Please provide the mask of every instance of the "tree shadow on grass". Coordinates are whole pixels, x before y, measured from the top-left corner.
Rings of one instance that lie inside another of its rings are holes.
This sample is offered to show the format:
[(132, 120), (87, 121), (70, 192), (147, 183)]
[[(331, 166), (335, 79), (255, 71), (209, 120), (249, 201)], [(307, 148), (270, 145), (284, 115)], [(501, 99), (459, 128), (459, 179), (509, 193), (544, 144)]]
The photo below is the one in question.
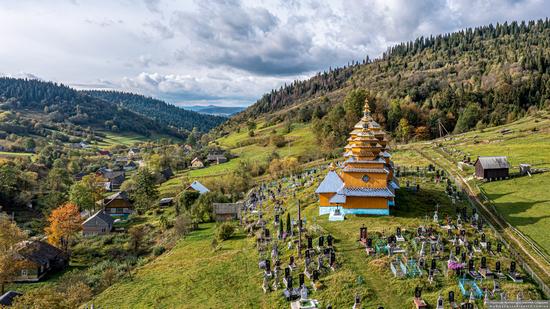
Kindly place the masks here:
[(542, 203), (546, 203), (550, 202), (550, 200), (539, 200), (541, 201), (517, 202), (510, 202), (497, 204), (496, 208), (511, 224), (517, 227), (520, 226), (526, 226), (536, 224), (541, 220), (548, 218), (550, 218), (550, 210), (548, 210), (548, 214), (544, 214), (539, 216), (524, 217), (519, 215), (529, 211), (533, 207), (538, 204)]

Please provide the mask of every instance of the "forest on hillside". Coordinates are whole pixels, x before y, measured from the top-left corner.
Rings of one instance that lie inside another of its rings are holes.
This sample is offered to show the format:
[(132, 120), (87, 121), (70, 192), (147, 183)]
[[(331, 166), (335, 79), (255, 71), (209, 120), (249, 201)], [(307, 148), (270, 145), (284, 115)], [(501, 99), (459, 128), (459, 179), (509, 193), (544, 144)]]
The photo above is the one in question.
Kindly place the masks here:
[(461, 133), (471, 129), (504, 124), (517, 119), (534, 110), (548, 108), (550, 104), (550, 20), (506, 23), (467, 29), (453, 33), (420, 38), (391, 47), (379, 59), (371, 60), (367, 58), (362, 62), (321, 73), (306, 81), (298, 81), (265, 95), (253, 105), (220, 128), (222, 134), (250, 118), (264, 117), (269, 122), (312, 122), (322, 147), (327, 151), (343, 145), (350, 128), (360, 116), (361, 101), (368, 97), (373, 115), (396, 139), (406, 142), (411, 139), (426, 139), (438, 137), (440, 126), (450, 132)]
[(108, 101), (122, 107), (152, 118), (161, 123), (178, 128), (182, 128), (190, 131), (194, 128), (201, 132), (206, 132), (224, 122), (227, 118), (217, 116), (201, 114), (193, 111), (186, 110), (157, 99), (136, 94), (116, 91), (90, 91), (83, 91), (85, 94)]
[(152, 119), (111, 103), (107, 101), (81, 93), (65, 85), (35, 80), (8, 78), (2, 77), (0, 81), (0, 110), (15, 113), (17, 121), (3, 123), (0, 130), (9, 134), (30, 133), (36, 128), (51, 126), (57, 127), (62, 124), (68, 124), (116, 132), (129, 131), (138, 133), (147, 136), (154, 132), (167, 134), (180, 137), (186, 137), (186, 132), (162, 124)]

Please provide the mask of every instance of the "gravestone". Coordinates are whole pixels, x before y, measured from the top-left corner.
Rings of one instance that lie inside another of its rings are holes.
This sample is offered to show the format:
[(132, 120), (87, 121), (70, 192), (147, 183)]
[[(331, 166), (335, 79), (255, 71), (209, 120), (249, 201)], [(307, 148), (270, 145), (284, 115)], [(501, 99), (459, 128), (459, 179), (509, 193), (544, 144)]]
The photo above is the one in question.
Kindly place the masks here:
[(487, 252), (488, 250), (490, 252), (492, 248), (492, 245), (490, 241), (488, 241), (486, 245)]
[(436, 268), (436, 260), (434, 259), (432, 259), (430, 268), (431, 270), (435, 270)]
[(359, 240), (361, 241), (365, 241), (367, 239), (368, 235), (368, 231), (366, 227), (362, 226), (360, 229), (360, 236)]
[(330, 247), (334, 246), (333, 245), (333, 239), (332, 235), (329, 234), (327, 237), (327, 245)]
[(420, 299), (421, 297), (421, 292), (422, 292), (421, 288), (417, 286), (415, 289), (414, 295), (416, 296), (414, 297)]
[(401, 237), (402, 236), (401, 232), (401, 228), (399, 227), (397, 227), (396, 232), (397, 237)]
[(487, 267), (486, 261), (486, 257), (484, 255), (481, 259), (481, 264), (480, 268), (482, 269), (486, 269)]
[(455, 255), (458, 256), (459, 256), (461, 252), (461, 248), (460, 246), (456, 246), (455, 249)]
[(461, 255), (461, 263), (465, 263), (466, 261), (466, 252), (462, 252)]
[(285, 267), (284, 272), (284, 274), (285, 278), (286, 278), (290, 277), (291, 269), (289, 267)]
[(294, 256), (291, 255), (289, 258), (289, 266), (293, 266), (291, 267), (295, 266), (295, 261)]
[(515, 274), (516, 272), (516, 263), (515, 261), (511, 261), (510, 266), (510, 272), (511, 274)]
[(499, 242), (497, 245), (497, 252), (500, 253), (502, 252), (502, 243)]
[(372, 248), (372, 240), (373, 239), (369, 238), (367, 240), (367, 248)]
[(324, 236), (320, 236), (318, 240), (318, 244), (319, 248), (325, 247), (324, 246)]
[(486, 242), (486, 236), (484, 232), (481, 236), (481, 242), (484, 243)]
[(266, 259), (265, 262), (265, 271), (266, 273), (270, 273), (271, 271), (271, 265), (270, 265), (271, 263), (269, 259)]
[(455, 291), (449, 291), (448, 296), (449, 303), (452, 304), (455, 302), (454, 295), (455, 297), (454, 292)]
[(496, 273), (500, 273), (501, 271), (501, 262), (499, 261), (498, 260), (495, 264), (495, 271)]
[(473, 259), (470, 259), (468, 262), (468, 271), (473, 271), (474, 269), (474, 263)]
[(319, 278), (320, 274), (318, 270), (315, 269), (314, 271), (313, 269), (312, 280), (315, 282), (319, 280)]
[(313, 248), (313, 246), (312, 237), (308, 236), (307, 239), (307, 249), (309, 250)]
[(299, 276), (299, 287), (300, 287), (304, 286), (305, 280), (305, 275), (302, 273), (300, 273)]

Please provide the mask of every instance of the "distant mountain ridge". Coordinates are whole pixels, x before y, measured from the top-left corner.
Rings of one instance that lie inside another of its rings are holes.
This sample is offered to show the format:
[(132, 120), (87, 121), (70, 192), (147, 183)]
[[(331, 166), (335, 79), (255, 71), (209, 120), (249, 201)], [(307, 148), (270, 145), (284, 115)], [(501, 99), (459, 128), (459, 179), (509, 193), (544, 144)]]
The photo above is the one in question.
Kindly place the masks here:
[(206, 106), (194, 105), (192, 106), (182, 106), (182, 108), (204, 114), (206, 114), (224, 116), (230, 116), (240, 112), (247, 108), (238, 106), (236, 107), (228, 106), (208, 105)]
[(180, 108), (176, 106), (157, 99), (137, 94), (117, 91), (83, 90), (81, 92), (94, 97), (102, 99), (153, 119), (161, 123), (178, 128), (182, 128), (189, 131), (195, 128), (202, 132), (206, 132), (224, 122), (227, 118), (214, 115), (206, 115), (214, 113), (200, 113), (193, 111)]

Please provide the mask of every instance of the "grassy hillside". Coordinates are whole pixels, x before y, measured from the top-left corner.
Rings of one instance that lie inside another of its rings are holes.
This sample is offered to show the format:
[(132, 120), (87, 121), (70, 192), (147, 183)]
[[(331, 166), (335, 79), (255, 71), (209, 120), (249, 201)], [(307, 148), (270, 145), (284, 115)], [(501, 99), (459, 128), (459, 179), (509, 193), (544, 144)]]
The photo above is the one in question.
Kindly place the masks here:
[[(550, 193), (547, 189), (550, 178), (548, 170), (550, 166), (550, 114), (546, 112), (538, 112), (509, 124), (481, 130), (475, 130), (464, 134), (454, 135), (428, 142), (421, 142), (400, 146), (409, 150), (420, 152), (432, 159), (439, 165), (456, 174), (462, 176), (483, 200), (487, 199), (486, 204), (526, 237), (535, 242), (532, 246), (529, 240), (524, 240), (511, 228), (504, 228), (502, 232), (510, 236), (516, 237), (529, 253), (541, 260), (546, 270), (550, 270), (547, 263), (536, 250), (540, 250), (546, 258), (550, 257), (550, 244), (547, 231), (550, 214), (550, 208), (548, 202), (550, 198)], [(467, 156), (474, 160), (480, 155), (485, 156), (507, 156), (512, 166), (510, 170), (511, 174), (517, 174), (519, 163), (527, 163), (532, 165), (533, 169), (547, 170), (545, 173), (526, 176), (491, 182), (485, 182), (477, 180), (472, 177), (473, 169), (461, 170), (456, 165)], [(548, 280), (549, 276), (541, 270), (540, 275)]]
[[(461, 300), (455, 278), (439, 276), (433, 284), (428, 284), (426, 278), (401, 280), (395, 279), (389, 270), (389, 258), (385, 256), (368, 258), (356, 241), (359, 229), (363, 224), (369, 228), (369, 235), (392, 233), (399, 225), (408, 233), (414, 233), (419, 224), (426, 224), (425, 215), (431, 216), (436, 204), (440, 204), (440, 216), (454, 215), (454, 207), (444, 192), (444, 185), (431, 182), (429, 178), (411, 177), (410, 181), (419, 181), (423, 190), (417, 193), (400, 189), (397, 198), (398, 209), (386, 217), (362, 217), (348, 216), (346, 222), (328, 222), (327, 216), (319, 217), (317, 204), (313, 191), (326, 171), (320, 171), (312, 184), (295, 188), (288, 182), (281, 181), (283, 188), (283, 204), (291, 215), (295, 218), (297, 198), (301, 201), (304, 216), (307, 220), (311, 235), (330, 234), (334, 236), (339, 268), (322, 277), (323, 289), (309, 292), (311, 296), (319, 300), (323, 306), (330, 304), (337, 308), (351, 307), (355, 294), (362, 295), (364, 307), (406, 308), (412, 301), (414, 287), (418, 285), (424, 287), (423, 296), (429, 304), (434, 304), (439, 294), (454, 290), (458, 300)], [(206, 224), (186, 238), (181, 240), (175, 248), (155, 261), (140, 268), (132, 279), (127, 279), (113, 285), (92, 301), (102, 307), (137, 308), (288, 308), (288, 303), (282, 298), (280, 290), (264, 294), (261, 289), (262, 274), (257, 265), (259, 258), (253, 238), (248, 238), (240, 232), (230, 240), (221, 243), (218, 249), (214, 250), (211, 244), (214, 231), (214, 225)], [(532, 283), (515, 284), (503, 282), (501, 287), (512, 295), (521, 290), (530, 298), (540, 298), (539, 294)], [(418, 161), (415, 152), (397, 151), (395, 157), (396, 163), (403, 166), (424, 166), (424, 162)], [(264, 208), (267, 218), (272, 218), (274, 205), (270, 201)], [(282, 264), (286, 265), (289, 255), (296, 252), (282, 249)], [(506, 254), (498, 258), (506, 265), (510, 262)], [(494, 242), (494, 236), (488, 228), (485, 232)], [(303, 269), (302, 261), (298, 261), (299, 269)], [(482, 284), (489, 287), (492, 283), (488, 281)], [(466, 205), (463, 200), (459, 205)], [(495, 262), (490, 258), (490, 265)], [(286, 247), (284, 242), (280, 247)]]
[[(162, 192), (168, 194), (177, 192), (181, 185), (182, 179), (192, 179), (213, 177), (222, 175), (233, 172), (242, 162), (254, 162), (259, 163), (265, 166), (269, 165), (268, 158), (275, 153), (280, 157), (292, 156), (305, 161), (318, 157), (315, 135), (310, 126), (306, 124), (293, 124), (289, 133), (285, 124), (266, 125), (264, 121), (259, 121), (253, 137), (248, 136), (248, 132), (244, 126), (238, 131), (234, 131), (223, 137), (216, 139), (213, 144), (218, 145), (224, 149), (228, 150), (231, 155), (235, 157), (225, 163), (217, 165), (213, 165), (200, 169), (191, 169), (177, 175), (178, 176), (164, 183), (160, 188)], [(271, 142), (272, 136), (281, 136), (285, 142), (284, 146), (278, 147)]]

